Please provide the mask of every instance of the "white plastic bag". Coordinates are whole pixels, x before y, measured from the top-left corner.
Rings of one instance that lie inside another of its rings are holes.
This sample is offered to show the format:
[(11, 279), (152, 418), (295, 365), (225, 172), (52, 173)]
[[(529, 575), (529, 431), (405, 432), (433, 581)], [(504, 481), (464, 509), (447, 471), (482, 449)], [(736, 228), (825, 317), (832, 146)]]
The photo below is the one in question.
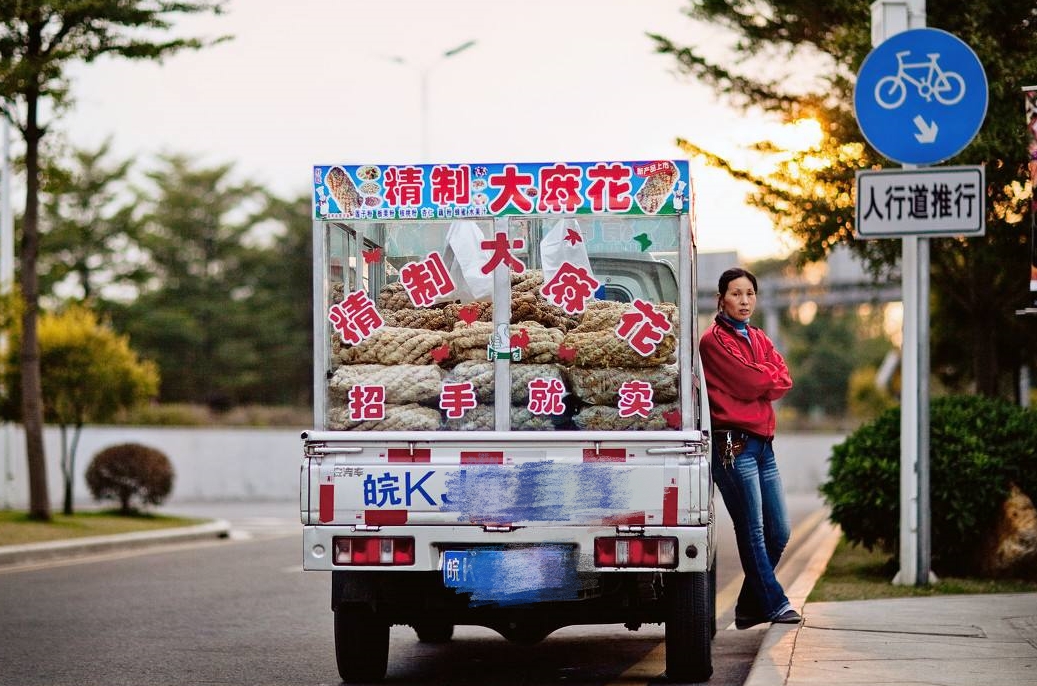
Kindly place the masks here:
[(593, 278), (585, 242), (577, 219), (567, 218), (558, 220), (542, 239), (540, 245), (540, 255), (545, 285), (552, 280), (564, 262), (586, 269), (587, 273)]
[(447, 246), (443, 256), (444, 262), (456, 287), (455, 291), (449, 296), (449, 300), (459, 299), (463, 302), (489, 299), (493, 290), (493, 273), (484, 274), (481, 269), (490, 260), (491, 254), (480, 246), (486, 240), (480, 227), (473, 221), (463, 220), (452, 222), (446, 236)]

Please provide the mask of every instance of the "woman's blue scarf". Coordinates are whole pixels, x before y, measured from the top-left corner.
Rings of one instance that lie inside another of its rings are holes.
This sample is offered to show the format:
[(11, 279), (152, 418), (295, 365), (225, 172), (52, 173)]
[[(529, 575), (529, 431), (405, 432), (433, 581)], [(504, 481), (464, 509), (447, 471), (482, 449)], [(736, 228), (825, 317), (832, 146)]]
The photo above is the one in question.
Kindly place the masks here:
[(729, 324), (738, 332), (748, 340), (750, 340), (748, 330), (749, 320), (742, 321), (728, 317), (724, 312), (719, 312), (718, 315), (721, 319)]

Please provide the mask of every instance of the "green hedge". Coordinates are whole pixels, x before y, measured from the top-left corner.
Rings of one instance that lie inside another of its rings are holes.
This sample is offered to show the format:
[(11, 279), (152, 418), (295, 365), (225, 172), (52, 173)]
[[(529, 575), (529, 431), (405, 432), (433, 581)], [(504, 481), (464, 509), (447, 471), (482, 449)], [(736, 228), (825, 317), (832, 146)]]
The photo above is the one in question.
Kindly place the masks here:
[[(933, 399), (930, 409), (930, 485), (932, 566), (938, 574), (975, 574), (981, 547), (992, 528), (1012, 482), (1037, 500), (1037, 413), (1005, 402), (977, 396), (950, 396)], [(896, 406), (856, 431), (833, 449), (828, 480), (819, 488), (831, 509), (833, 521), (839, 524), (847, 538), (870, 549), (877, 547), (891, 553), (896, 550), (899, 528), (900, 410)]]

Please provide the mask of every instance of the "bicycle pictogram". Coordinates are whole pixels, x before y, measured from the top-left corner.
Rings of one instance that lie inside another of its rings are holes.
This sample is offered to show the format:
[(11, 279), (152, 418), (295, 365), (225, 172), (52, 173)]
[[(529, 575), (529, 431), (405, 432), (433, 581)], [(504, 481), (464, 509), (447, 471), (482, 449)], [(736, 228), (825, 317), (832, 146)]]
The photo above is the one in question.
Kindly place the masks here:
[(962, 100), (966, 93), (965, 81), (958, 72), (942, 70), (937, 61), (941, 53), (927, 53), (928, 61), (906, 63), (904, 58), (910, 55), (911, 51), (896, 52), (898, 67), (896, 75), (888, 75), (878, 80), (874, 93), (876, 102), (882, 107), (890, 110), (898, 108), (906, 99), (908, 82), (916, 88), (919, 96), (929, 102), (934, 98), (943, 105), (953, 105)]

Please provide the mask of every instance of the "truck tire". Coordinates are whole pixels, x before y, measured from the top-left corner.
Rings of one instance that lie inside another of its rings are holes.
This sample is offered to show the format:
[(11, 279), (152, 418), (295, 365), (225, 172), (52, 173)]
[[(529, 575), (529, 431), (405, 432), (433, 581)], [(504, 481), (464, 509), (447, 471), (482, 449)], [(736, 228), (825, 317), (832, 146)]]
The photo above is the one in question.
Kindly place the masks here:
[(446, 622), (429, 621), (427, 622), (416, 623), (413, 627), (417, 635), (420, 642), (427, 643), (445, 643), (450, 641), (453, 635), (454, 629), (454, 625)]
[(334, 631), (336, 658), (339, 674), (342, 680), (347, 683), (381, 681), (386, 676), (389, 640), (389, 624), (377, 618), (371, 608), (367, 604), (343, 603), (334, 612)]
[(666, 657), (666, 673), (669, 680), (677, 682), (702, 682), (708, 680), (713, 672), (711, 654), (712, 629), (709, 572), (667, 574), (665, 587), (667, 610), (665, 629)]

